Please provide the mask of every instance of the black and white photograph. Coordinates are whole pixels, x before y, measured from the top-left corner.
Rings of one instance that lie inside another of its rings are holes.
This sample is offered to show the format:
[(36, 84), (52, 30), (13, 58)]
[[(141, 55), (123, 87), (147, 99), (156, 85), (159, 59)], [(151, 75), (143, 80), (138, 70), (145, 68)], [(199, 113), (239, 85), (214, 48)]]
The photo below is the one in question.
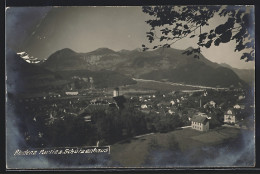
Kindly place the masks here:
[(255, 7), (251, 5), (163, 5), (159, 6), (41, 6), (5, 7), (5, 74), (6, 168), (11, 170), (16, 169), (24, 170), (75, 169), (124, 169), (128, 168), (147, 169), (157, 168), (162, 169), (213, 168), (254, 168), (256, 163), (255, 136)]

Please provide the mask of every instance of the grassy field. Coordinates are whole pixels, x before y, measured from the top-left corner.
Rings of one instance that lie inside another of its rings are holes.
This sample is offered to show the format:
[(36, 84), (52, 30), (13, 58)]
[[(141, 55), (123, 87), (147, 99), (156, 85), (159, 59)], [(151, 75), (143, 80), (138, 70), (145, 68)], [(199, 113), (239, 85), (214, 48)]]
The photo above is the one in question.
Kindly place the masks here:
[(239, 131), (239, 129), (231, 128), (224, 128), (222, 129), (217, 129), (213, 131), (207, 132), (209, 133), (199, 135), (197, 136), (192, 137), (193, 140), (196, 140), (202, 143), (204, 143), (208, 145), (212, 145), (219, 144), (225, 141), (231, 139), (229, 138), (236, 137), (238, 135)]
[[(149, 151), (152, 147), (162, 149), (179, 148), (180, 152), (185, 152), (194, 149), (207, 146), (222, 144), (227, 140), (236, 138), (240, 134), (240, 130), (233, 128), (222, 127), (206, 132), (201, 132), (188, 128), (180, 130), (176, 130), (168, 133), (157, 133), (150, 135), (125, 141), (126, 142), (117, 143), (111, 146), (111, 154), (112, 160), (117, 162), (124, 166), (133, 167), (142, 165), (147, 158), (148, 153), (149, 155)], [(176, 147), (176, 142), (177, 144), (178, 147)]]

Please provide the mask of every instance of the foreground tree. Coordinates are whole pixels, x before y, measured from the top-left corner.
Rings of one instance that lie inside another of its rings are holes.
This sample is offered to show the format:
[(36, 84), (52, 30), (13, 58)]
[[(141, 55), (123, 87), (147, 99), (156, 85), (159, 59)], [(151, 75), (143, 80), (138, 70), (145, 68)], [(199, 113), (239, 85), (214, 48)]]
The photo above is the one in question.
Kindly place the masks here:
[[(147, 34), (147, 37), (150, 43), (156, 44), (150, 48), (144, 45), (142, 45), (144, 51), (150, 49), (155, 49), (161, 47), (168, 48), (175, 43), (180, 40), (187, 37), (194, 38), (197, 36), (198, 40), (198, 48), (185, 51), (184, 54), (189, 55), (195, 53), (194, 57), (199, 59), (200, 48), (203, 47), (209, 48), (214, 44), (216, 47), (222, 43), (227, 43), (233, 40), (237, 43), (236, 44), (234, 51), (242, 51), (243, 53), (241, 59), (248, 61), (253, 61), (255, 56), (254, 49), (255, 49), (254, 20), (254, 7), (238, 6), (153, 6), (155, 7), (145, 6), (142, 9), (144, 13), (148, 14), (152, 17), (145, 22), (151, 26), (150, 30)], [(209, 20), (218, 15), (225, 19), (225, 22), (213, 28), (209, 29)], [(205, 30), (202, 28), (206, 28), (208, 26)]]

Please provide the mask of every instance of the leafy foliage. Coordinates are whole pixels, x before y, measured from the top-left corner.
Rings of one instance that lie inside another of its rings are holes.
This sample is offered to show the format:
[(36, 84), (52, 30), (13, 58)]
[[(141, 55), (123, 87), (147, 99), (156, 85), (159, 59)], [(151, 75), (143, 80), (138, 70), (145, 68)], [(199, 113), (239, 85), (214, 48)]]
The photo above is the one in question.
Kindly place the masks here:
[[(246, 61), (254, 61), (254, 24), (254, 10), (252, 7), (249, 11), (246, 6), (152, 6), (143, 6), (143, 12), (150, 15), (152, 19), (147, 20), (146, 23), (150, 25), (151, 29), (147, 33), (147, 37), (150, 43), (157, 41), (160, 41), (161, 44), (151, 47), (155, 49), (159, 47), (168, 48), (178, 41), (186, 37), (193, 38), (196, 36), (198, 37), (198, 43), (199, 48), (184, 52), (184, 53), (189, 55), (195, 53), (195, 51), (200, 54), (200, 47), (210, 48), (213, 44), (218, 47), (222, 43), (227, 43), (233, 40), (236, 42), (235, 51), (242, 51), (245, 53), (240, 57)], [(207, 32), (202, 33), (202, 27), (209, 26), (209, 21), (216, 15), (227, 19), (225, 23), (221, 24)], [(142, 45), (144, 51), (150, 49), (144, 45)], [(195, 54), (193, 58), (199, 58), (199, 54)], [(199, 30), (199, 34), (195, 31)]]
[[(160, 116), (154, 113), (145, 114), (135, 108), (136, 102), (128, 102), (122, 111), (112, 107), (107, 109), (97, 108), (91, 114), (91, 122), (85, 122), (83, 116), (63, 115), (63, 119), (58, 119), (53, 122), (53, 124), (45, 124), (46, 120), (45, 115), (37, 116), (37, 121), (33, 121), (33, 117), (36, 117), (30, 110), (27, 110), (20, 106), (18, 114), (24, 114), (21, 124), (20, 132), (28, 132), (30, 139), (25, 141), (29, 147), (56, 147), (79, 146), (94, 146), (98, 140), (101, 146), (102, 145), (112, 144), (132, 137), (150, 132), (169, 132), (183, 125), (182, 121), (178, 115), (174, 115)], [(40, 131), (44, 135), (41, 137), (37, 136)]]

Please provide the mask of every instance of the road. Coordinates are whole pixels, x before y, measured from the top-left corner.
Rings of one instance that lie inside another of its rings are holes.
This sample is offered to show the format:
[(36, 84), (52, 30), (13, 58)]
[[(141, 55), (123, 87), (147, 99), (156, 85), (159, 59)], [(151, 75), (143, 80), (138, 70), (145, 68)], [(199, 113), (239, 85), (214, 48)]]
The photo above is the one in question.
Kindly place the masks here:
[(138, 81), (147, 82), (151, 82), (162, 83), (171, 85), (176, 86), (186, 86), (199, 88), (206, 89), (214, 89), (216, 90), (223, 89), (221, 90), (226, 89), (228, 88), (218, 88), (205, 86), (195, 85), (183, 84), (179, 83), (167, 82), (163, 82), (154, 80), (140, 79), (132, 78), (133, 80)]

